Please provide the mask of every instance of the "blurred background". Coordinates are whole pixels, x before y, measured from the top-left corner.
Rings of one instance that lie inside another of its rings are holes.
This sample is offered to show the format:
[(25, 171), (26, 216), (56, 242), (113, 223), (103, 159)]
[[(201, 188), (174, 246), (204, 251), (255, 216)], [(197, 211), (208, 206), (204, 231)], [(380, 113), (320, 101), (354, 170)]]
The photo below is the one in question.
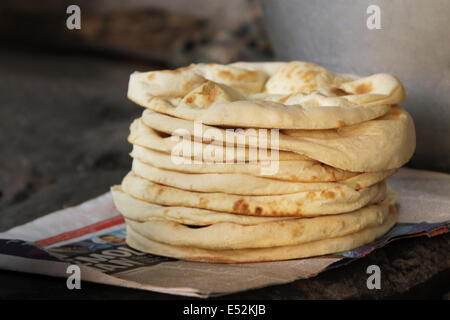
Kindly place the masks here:
[[(119, 57), (123, 59), (134, 59), (148, 64), (159, 63), (168, 67), (175, 67), (201, 61), (212, 61), (220, 63), (227, 63), (239, 60), (267, 60), (273, 57), (271, 46), (267, 38), (263, 20), (263, 14), (260, 2), (253, 0), (229, 0), (225, 1), (209, 0), (133, 0), (129, 1), (111, 0), (90, 0), (72, 1), (50, 0), (39, 1), (19, 0), (3, 0), (0, 5), (1, 10), (0, 23), (2, 38), (12, 44), (50, 50), (68, 50)], [(68, 16), (66, 12), (67, 7), (74, 4), (78, 5), (82, 11), (81, 30), (70, 30), (65, 27)]]
[[(130, 167), (130, 146), (126, 140), (129, 125), (143, 110), (126, 99), (128, 78), (132, 72), (177, 67), (200, 61), (227, 63), (239, 60), (272, 60), (273, 53), (264, 25), (261, 4), (254, 0), (229, 0), (225, 1), (151, 0), (89, 0), (75, 1), (47, 0), (41, 1), (19, 0), (1, 0), (0, 6), (0, 209), (3, 213), (0, 228), (4, 230), (38, 215), (59, 209), (64, 205), (73, 205), (106, 192), (112, 184), (119, 183)], [(81, 8), (81, 29), (70, 30), (66, 27), (67, 7), (74, 4)]]
[[(367, 74), (371, 72), (392, 72), (404, 80), (396, 71), (398, 61), (390, 59), (392, 52), (407, 48), (412, 53), (405, 58), (419, 70), (428, 70), (417, 56), (429, 58), (436, 53), (442, 66), (433, 73), (441, 79), (430, 85), (448, 93), (450, 63), (446, 47), (449, 29), (442, 29), (438, 39), (431, 37), (425, 48), (429, 54), (419, 54), (408, 47), (417, 37), (427, 37), (421, 26), (430, 26), (434, 21), (443, 22), (431, 16), (413, 20), (422, 24), (410, 30), (408, 36), (389, 32), (389, 27), (398, 28), (406, 24), (392, 16), (383, 22), (383, 32), (366, 34), (365, 24), (366, 14), (365, 2), (334, 1), (210, 0), (101, 0), (61, 1), (1, 0), (0, 8), (0, 210), (5, 210), (0, 228), (4, 230), (33, 216), (78, 203), (107, 191), (110, 185), (118, 183), (129, 169), (131, 162), (128, 156), (130, 147), (126, 141), (129, 123), (143, 111), (126, 99), (128, 77), (131, 72), (183, 66), (197, 62), (218, 62), (284, 60), (308, 60), (323, 64), (332, 70)], [(418, 146), (416, 154), (408, 166), (450, 172), (449, 137), (450, 119), (447, 96), (434, 94), (434, 101), (418, 92), (422, 86), (412, 82), (409, 102), (418, 130)], [(81, 9), (81, 29), (69, 30), (66, 26), (68, 5), (78, 5)], [(441, 0), (436, 0), (435, 12), (442, 12), (448, 26), (448, 0), (445, 8)], [(414, 13), (409, 9), (395, 13), (406, 19)], [(426, 78), (410, 71), (405, 79)], [(369, 54), (384, 49), (384, 55)], [(387, 13), (385, 1), (374, 1), (383, 4)]]

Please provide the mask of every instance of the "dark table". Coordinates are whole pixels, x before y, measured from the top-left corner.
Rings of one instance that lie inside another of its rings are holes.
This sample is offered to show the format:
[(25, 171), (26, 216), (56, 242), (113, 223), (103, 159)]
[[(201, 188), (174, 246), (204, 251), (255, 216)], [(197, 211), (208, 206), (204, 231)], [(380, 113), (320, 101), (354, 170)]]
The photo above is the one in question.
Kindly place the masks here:
[[(77, 204), (106, 192), (111, 185), (119, 183), (132, 164), (127, 152), (131, 149), (126, 140), (129, 124), (143, 110), (126, 99), (128, 76), (133, 70), (148, 70), (162, 66), (140, 61), (126, 61), (113, 56), (107, 57), (76, 52), (47, 52), (0, 48), (0, 148), (0, 232), (19, 225), (63, 207)], [(313, 299), (450, 298), (449, 286), (450, 278), (449, 244), (450, 234), (430, 238), (424, 237), (398, 240), (344, 267), (327, 271), (311, 279), (230, 295), (222, 298), (245, 299)], [(0, 298), (33, 299), (63, 298), (88, 299), (177, 299), (181, 297), (90, 283), (82, 283), (82, 290), (71, 291), (66, 288), (65, 279), (0, 270)], [(380, 266), (382, 275), (381, 290), (368, 290), (366, 286), (366, 267), (373, 264)]]

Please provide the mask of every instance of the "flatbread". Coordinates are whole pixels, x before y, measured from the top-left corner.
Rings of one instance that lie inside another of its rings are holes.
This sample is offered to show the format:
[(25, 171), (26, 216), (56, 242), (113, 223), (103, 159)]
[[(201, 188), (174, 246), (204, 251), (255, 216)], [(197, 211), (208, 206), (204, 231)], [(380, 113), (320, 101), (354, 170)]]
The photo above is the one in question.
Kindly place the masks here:
[(193, 228), (173, 221), (158, 219), (142, 222), (126, 218), (126, 223), (137, 232), (148, 239), (172, 245), (221, 250), (230, 249), (263, 248), (294, 245), (343, 236), (358, 232), (364, 229), (381, 225), (386, 219), (389, 213), (389, 206), (395, 202), (396, 195), (389, 195), (383, 202), (365, 207), (348, 213), (306, 219), (302, 218), (280, 221), (272, 221), (250, 225), (242, 225), (235, 223), (225, 222), (213, 224), (209, 226)]
[[(306, 160), (290, 161), (280, 161), (277, 163), (237, 163), (233, 164), (225, 163), (195, 163), (194, 161), (188, 162), (185, 157), (177, 157), (175, 156), (134, 145), (132, 152), (130, 154), (133, 159), (137, 159), (152, 166), (168, 170), (189, 173), (230, 173), (243, 174), (260, 177), (268, 177), (281, 180), (303, 182), (317, 182), (340, 181), (357, 175), (358, 173), (340, 170), (323, 164), (319, 162)], [(276, 171), (269, 170), (272, 166), (276, 167)]]
[(129, 246), (138, 250), (153, 254), (186, 260), (219, 263), (233, 263), (256, 262), (284, 260), (303, 258), (341, 252), (353, 249), (369, 243), (381, 236), (394, 226), (397, 218), (396, 210), (394, 206), (390, 206), (389, 214), (384, 223), (378, 226), (364, 229), (358, 232), (339, 237), (320, 240), (289, 246), (281, 246), (265, 248), (216, 250), (199, 248), (186, 246), (177, 246), (166, 244), (149, 239), (140, 233), (140, 230), (135, 230), (131, 225), (127, 224), (127, 237), (126, 241)]
[[(286, 161), (303, 160), (316, 161), (308, 157), (297, 153), (277, 150), (265, 149), (265, 152), (261, 152), (258, 147), (250, 148), (244, 144), (232, 144), (228, 146), (224, 143), (220, 141), (207, 141), (199, 142), (193, 137), (184, 138), (180, 136), (176, 136), (152, 129), (143, 122), (141, 117), (133, 121), (130, 127), (130, 134), (128, 138), (129, 143), (154, 150), (169, 154), (177, 152), (177, 155), (193, 159), (195, 156), (203, 161), (209, 161), (207, 155), (214, 154), (214, 160), (220, 153), (222, 162), (245, 162), (266, 161), (276, 157), (280, 161)], [(186, 147), (189, 148), (189, 155), (183, 152)], [(175, 151), (178, 146), (179, 151)]]
[(228, 213), (196, 208), (173, 206), (163, 206), (140, 200), (129, 195), (122, 190), (120, 186), (113, 186), (111, 189), (115, 206), (123, 216), (135, 221), (143, 222), (157, 220), (163, 220), (176, 222), (182, 224), (197, 226), (205, 226), (217, 223), (225, 222), (236, 223), (242, 225), (250, 225), (274, 221), (282, 221), (296, 218), (294, 217), (263, 217), (235, 214)]
[[(414, 153), (416, 142), (414, 123), (410, 115), (402, 107), (394, 106), (386, 115), (374, 120), (368, 121), (351, 126), (347, 126), (333, 130), (280, 130), (276, 146), (271, 145), (271, 138), (268, 137), (264, 144), (269, 148), (298, 153), (333, 167), (354, 172), (373, 172), (399, 168), (408, 161)], [(148, 126), (156, 130), (170, 134), (174, 134), (181, 129), (195, 136), (194, 127), (194, 122), (175, 118), (146, 110), (142, 116), (143, 122)], [(216, 136), (215, 140), (225, 141), (226, 131), (223, 129), (202, 125), (202, 133), (212, 129)], [(244, 140), (246, 145), (260, 148), (262, 143), (257, 135), (254, 139), (248, 138)]]
[(223, 126), (291, 129), (330, 129), (359, 123), (380, 117), (390, 110), (389, 105), (400, 103), (404, 100), (404, 90), (400, 82), (394, 77), (388, 74), (378, 74), (363, 78), (352, 76), (335, 74), (316, 64), (298, 61), (273, 65), (268, 68), (261, 67), (262, 64), (247, 65), (243, 64), (237, 65), (199, 64), (180, 69), (145, 72), (136, 72), (131, 75), (128, 88), (128, 98), (137, 104), (158, 112), (184, 119), (201, 121), (206, 124)]
[(183, 190), (153, 183), (130, 172), (123, 180), (121, 186), (125, 192), (136, 198), (153, 203), (169, 206), (178, 206), (199, 208), (223, 212), (261, 216), (289, 216), (308, 217), (331, 214), (336, 214), (356, 210), (370, 203), (377, 203), (386, 196), (386, 183), (382, 182), (370, 187), (359, 190), (337, 186), (329, 189), (288, 194), (284, 195), (254, 196), (237, 195), (221, 193), (205, 193)]
[(344, 192), (350, 188), (357, 190), (369, 187), (382, 181), (394, 174), (397, 170), (390, 170), (374, 173), (364, 173), (348, 179), (339, 182), (317, 183), (308, 183), (285, 181), (261, 177), (256, 177), (243, 174), (212, 173), (198, 174), (186, 173), (162, 169), (146, 164), (138, 159), (134, 159), (132, 165), (132, 170), (134, 174), (155, 183), (173, 187), (185, 190), (201, 192), (219, 192), (231, 194), (246, 195), (278, 195), (309, 191), (313, 191), (330, 189), (340, 186)]

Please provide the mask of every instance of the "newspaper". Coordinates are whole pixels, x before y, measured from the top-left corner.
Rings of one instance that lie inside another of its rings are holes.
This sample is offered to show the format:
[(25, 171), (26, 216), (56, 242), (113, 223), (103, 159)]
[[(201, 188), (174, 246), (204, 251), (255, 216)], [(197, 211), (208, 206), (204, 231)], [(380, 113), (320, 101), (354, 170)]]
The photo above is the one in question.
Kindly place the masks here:
[(387, 182), (400, 194), (398, 203), (399, 221), (386, 235), (372, 243), (356, 249), (338, 254), (312, 258), (274, 262), (231, 264), (220, 264), (183, 261), (140, 252), (125, 244), (126, 232), (123, 218), (115, 208), (109, 192), (97, 198), (88, 201), (78, 206), (61, 210), (9, 230), (0, 234), (0, 268), (10, 270), (41, 274), (60, 277), (68, 277), (67, 270), (69, 265), (75, 264), (80, 267), (82, 280), (172, 294), (205, 298), (273, 285), (287, 283), (299, 279), (312, 277), (328, 269), (338, 267), (367, 254), (393, 240), (403, 237), (424, 235), (432, 236), (448, 232), (450, 224), (450, 175), (426, 171), (402, 169)]

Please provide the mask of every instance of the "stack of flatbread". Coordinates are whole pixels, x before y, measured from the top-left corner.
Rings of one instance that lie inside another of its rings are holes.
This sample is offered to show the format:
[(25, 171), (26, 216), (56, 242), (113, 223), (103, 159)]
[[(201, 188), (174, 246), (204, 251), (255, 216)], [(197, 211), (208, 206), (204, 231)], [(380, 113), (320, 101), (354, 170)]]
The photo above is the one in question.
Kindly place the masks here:
[(145, 109), (141, 117), (133, 122), (130, 128), (129, 142), (134, 145), (131, 154), (133, 161), (132, 168), (120, 185), (111, 187), (115, 204), (125, 218), (127, 226), (127, 243), (133, 248), (154, 254), (188, 260), (218, 262), (253, 262), (292, 259), (342, 252), (371, 242), (388, 231), (396, 223), (396, 194), (384, 181), (411, 158), (415, 148), (415, 129), (410, 115), (398, 105), (405, 97), (403, 86), (395, 77), (383, 73), (364, 77), (333, 73), (316, 64), (295, 61), (289, 62), (214, 64), (197, 64), (181, 69), (132, 73), (127, 96)]

